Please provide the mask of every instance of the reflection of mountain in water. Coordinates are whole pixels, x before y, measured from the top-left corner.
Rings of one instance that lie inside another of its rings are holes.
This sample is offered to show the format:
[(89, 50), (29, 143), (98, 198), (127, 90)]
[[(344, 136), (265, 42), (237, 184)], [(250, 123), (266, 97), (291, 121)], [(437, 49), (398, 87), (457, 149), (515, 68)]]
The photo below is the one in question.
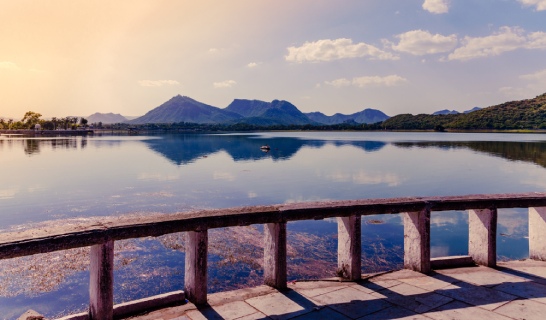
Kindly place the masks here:
[(453, 142), (444, 141), (440, 142), (404, 142), (394, 143), (395, 146), (404, 148), (417, 147), (427, 148), (431, 147), (444, 149), (461, 148), (469, 149), (475, 151), (485, 153), (497, 157), (503, 158), (514, 161), (523, 161), (537, 164), (546, 168), (546, 142), (517, 142), (495, 141), (481, 141)]
[[(167, 158), (174, 163), (178, 165), (194, 162), (196, 159), (221, 151), (227, 152), (235, 161), (256, 160), (264, 158), (271, 158), (274, 160), (282, 160), (289, 159), (303, 147), (319, 148), (329, 144), (338, 146), (349, 145), (357, 147), (369, 152), (381, 149), (387, 143), (374, 141), (339, 141), (305, 140), (294, 138), (283, 137), (271, 138), (264, 138), (259, 136), (237, 135), (214, 135), (192, 134), (163, 135), (161, 139), (144, 140), (143, 142), (152, 150)], [(269, 145), (272, 149), (267, 153), (259, 149), (263, 145)]]

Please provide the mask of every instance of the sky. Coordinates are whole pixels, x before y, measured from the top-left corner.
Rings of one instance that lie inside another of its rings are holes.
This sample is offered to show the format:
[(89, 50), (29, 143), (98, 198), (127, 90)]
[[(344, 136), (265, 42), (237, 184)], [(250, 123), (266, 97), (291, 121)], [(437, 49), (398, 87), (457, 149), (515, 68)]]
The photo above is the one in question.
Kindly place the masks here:
[(224, 109), (235, 99), (288, 100), (304, 112), (320, 111), (328, 115), (336, 113), (350, 114), (368, 108), (378, 109), (391, 116), (403, 113), (429, 113), (444, 109), (463, 111), (477, 106), (486, 107), (507, 101), (531, 98), (546, 92), (546, 0), (283, 0), (271, 1), (249, 0), (140, 0), (122, 1), (100, 0), (0, 0), (0, 116), (20, 118), (28, 111), (40, 112), (44, 117), (87, 116), (97, 112), (111, 112), (129, 116), (140, 116), (178, 94)]

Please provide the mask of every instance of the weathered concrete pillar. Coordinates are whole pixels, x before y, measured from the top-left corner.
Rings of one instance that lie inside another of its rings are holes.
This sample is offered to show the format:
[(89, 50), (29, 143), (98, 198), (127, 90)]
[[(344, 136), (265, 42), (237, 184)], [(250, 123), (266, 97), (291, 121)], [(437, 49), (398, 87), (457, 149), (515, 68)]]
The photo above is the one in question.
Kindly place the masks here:
[(430, 210), (426, 209), (418, 212), (408, 212), (402, 213), (404, 224), (404, 268), (424, 273), (428, 273), (431, 269), (430, 254)]
[(497, 209), (478, 209), (476, 210), (469, 210), (469, 254), (476, 264), (491, 267), (496, 267), (496, 242), (497, 220)]
[(114, 258), (114, 240), (110, 240), (105, 243), (91, 246), (90, 257), (90, 282), (89, 291), (90, 295), (89, 318), (93, 320), (113, 320), (113, 280)]
[(186, 233), (185, 272), (185, 277), (184, 290), (187, 299), (195, 304), (203, 304), (207, 303), (207, 265), (208, 243), (208, 230), (203, 231), (190, 231)]
[(529, 255), (530, 259), (546, 261), (546, 207), (529, 207)]
[(348, 217), (337, 217), (338, 229), (338, 268), (337, 272), (338, 276), (351, 280), (357, 280), (361, 279), (361, 215), (353, 215)]
[(286, 240), (286, 222), (282, 223), (269, 223), (264, 225), (264, 283), (277, 289), (285, 289), (287, 285)]

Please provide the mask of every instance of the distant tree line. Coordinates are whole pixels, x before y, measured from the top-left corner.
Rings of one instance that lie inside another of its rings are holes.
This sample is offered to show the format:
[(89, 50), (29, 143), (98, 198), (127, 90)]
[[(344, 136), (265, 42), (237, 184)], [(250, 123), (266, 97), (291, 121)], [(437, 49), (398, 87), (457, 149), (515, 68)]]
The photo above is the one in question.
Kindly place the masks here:
[(17, 130), (32, 130), (36, 128), (36, 125), (40, 125), (40, 129), (45, 130), (56, 130), (60, 129), (67, 130), (74, 130), (80, 127), (87, 127), (88, 120), (82, 117), (67, 117), (61, 118), (53, 117), (48, 120), (42, 119), (42, 114), (32, 111), (27, 111), (21, 120), (15, 121), (12, 119), (8, 119), (0, 118), (0, 129)]

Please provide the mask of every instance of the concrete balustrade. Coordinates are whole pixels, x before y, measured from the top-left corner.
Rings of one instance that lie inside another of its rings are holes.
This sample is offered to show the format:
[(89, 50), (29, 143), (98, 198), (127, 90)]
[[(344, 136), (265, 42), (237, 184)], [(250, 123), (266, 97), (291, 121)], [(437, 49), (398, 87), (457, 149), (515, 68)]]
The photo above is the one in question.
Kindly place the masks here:
[(546, 261), (546, 207), (529, 207), (529, 253), (530, 259)]
[[(288, 204), (275, 206), (235, 208), (184, 213), (119, 222), (119, 220), (105, 221), (100, 225), (78, 226), (77, 231), (61, 225), (56, 229), (26, 231), (0, 234), (0, 259), (4, 259), (91, 245), (90, 261), (89, 312), (63, 318), (68, 319), (111, 319), (145, 311), (141, 308), (159, 307), (163, 304), (183, 303), (184, 297), (196, 304), (205, 304), (207, 300), (207, 275), (208, 229), (214, 228), (260, 224), (264, 225), (264, 283), (280, 290), (287, 288), (287, 221), (292, 221), (331, 218), (336, 217), (338, 224), (338, 276), (350, 280), (358, 280), (361, 276), (361, 215), (402, 213), (404, 227), (404, 268), (427, 274), (433, 266), (447, 267), (473, 263), (492, 267), (496, 265), (497, 208), (529, 208), (529, 254), (531, 259), (546, 260), (546, 193), (532, 193), (530, 194), (484, 195), (447, 197), (379, 199)], [(157, 236), (175, 232), (186, 232), (185, 274), (184, 293), (178, 292), (122, 304), (113, 306), (113, 283), (114, 241), (147, 236)], [(469, 256), (430, 258), (430, 225), (431, 211), (468, 210), (469, 218)]]
[(431, 269), (430, 256), (430, 211), (428, 208), (423, 210), (415, 212), (406, 212), (402, 213), (404, 226), (404, 268), (424, 273), (428, 273)]

